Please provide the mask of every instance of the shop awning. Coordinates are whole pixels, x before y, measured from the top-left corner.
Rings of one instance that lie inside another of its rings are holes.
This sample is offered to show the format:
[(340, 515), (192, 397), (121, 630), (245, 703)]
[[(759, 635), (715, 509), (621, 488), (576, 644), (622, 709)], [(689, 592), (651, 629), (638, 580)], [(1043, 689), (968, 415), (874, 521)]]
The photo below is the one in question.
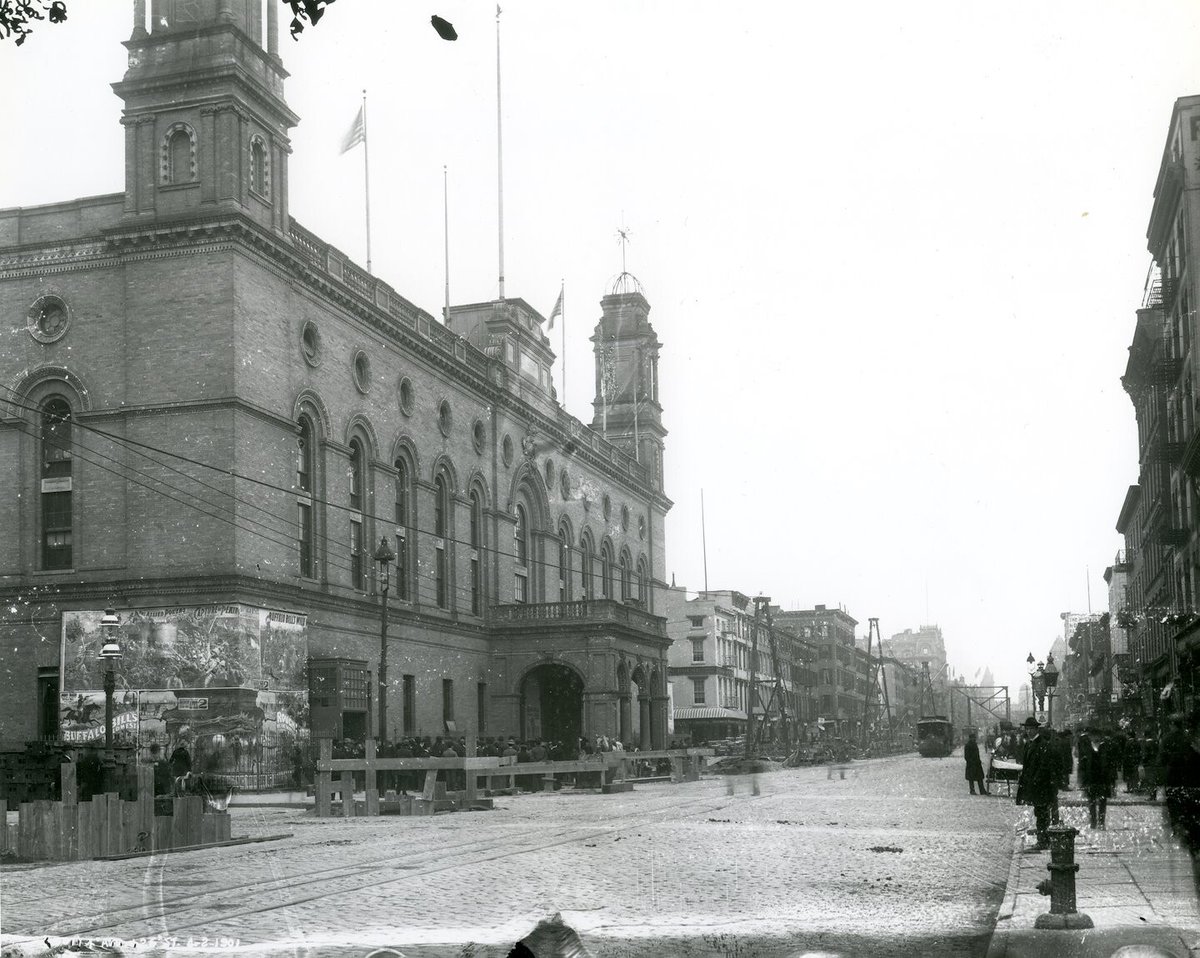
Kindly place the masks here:
[(745, 714), (739, 711), (717, 707), (699, 707), (691, 707), (675, 708), (674, 713), (675, 721), (694, 719), (712, 719), (745, 720)]

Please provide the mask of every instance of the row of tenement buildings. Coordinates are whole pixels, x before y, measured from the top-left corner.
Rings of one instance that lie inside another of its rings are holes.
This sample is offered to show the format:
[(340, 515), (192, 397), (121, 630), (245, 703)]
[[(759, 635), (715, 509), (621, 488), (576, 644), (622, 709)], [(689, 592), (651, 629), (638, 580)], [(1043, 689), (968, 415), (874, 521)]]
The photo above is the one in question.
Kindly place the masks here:
[(1178, 99), (1174, 105), (1155, 185), (1146, 242), (1153, 261), (1136, 319), (1123, 385), (1133, 404), (1138, 434), (1138, 481), (1129, 487), (1119, 510), (1116, 528), (1126, 542), (1105, 574), (1109, 587), (1108, 612), (1067, 630), (1065, 655), (1076, 658), (1075, 680), (1066, 693), (1080, 700), (1077, 713), (1109, 712), (1138, 723), (1156, 723), (1173, 714), (1194, 715), (1200, 624), (1196, 599), (1200, 581), (1200, 436), (1197, 386), (1196, 307), (1198, 300), (1196, 251), (1200, 244), (1200, 95)]

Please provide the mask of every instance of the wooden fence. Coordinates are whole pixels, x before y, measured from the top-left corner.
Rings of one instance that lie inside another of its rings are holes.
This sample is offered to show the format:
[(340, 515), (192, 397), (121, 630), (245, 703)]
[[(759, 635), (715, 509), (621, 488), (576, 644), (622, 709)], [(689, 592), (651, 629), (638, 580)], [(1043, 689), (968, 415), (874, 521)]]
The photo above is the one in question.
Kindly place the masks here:
[[(228, 812), (209, 812), (201, 795), (171, 798), (172, 815), (156, 815), (152, 767), (137, 767), (138, 791), (137, 801), (122, 801), (116, 792), (97, 795), (87, 802), (76, 802), (77, 792), (74, 763), (61, 765), (63, 801), (40, 800), (18, 804), (18, 825), (0, 828), (0, 853), (11, 852), (24, 859), (65, 861), (84, 860), (140, 852), (159, 851), (229, 841), (231, 824)], [(0, 800), (0, 822), (6, 822), (8, 803)]]
[[(467, 756), (451, 758), (379, 758), (374, 739), (366, 740), (364, 758), (332, 759), (332, 740), (325, 738), (318, 740), (318, 760), (316, 764), (316, 816), (331, 817), (335, 794), (340, 800), (342, 816), (393, 814), (426, 814), (461, 807), (490, 807), (490, 799), (480, 797), (478, 779), (486, 776), (488, 792), (518, 793), (518, 779), (540, 778), (543, 790), (553, 790), (561, 784), (561, 776), (571, 775), (577, 785), (599, 788), (606, 793), (632, 790), (631, 776), (635, 762), (667, 760), (671, 762), (673, 781), (698, 781), (705, 761), (715, 753), (707, 748), (669, 749), (640, 752), (601, 752), (578, 760), (517, 763), (515, 757), (475, 756), (474, 739), (468, 739)], [(380, 795), (377, 774), (381, 772), (424, 773), (424, 786), (419, 795), (403, 796), (389, 790)], [(438, 772), (456, 772), (464, 787), (456, 792), (447, 791), (446, 782), (438, 780)], [(355, 800), (355, 772), (364, 774), (364, 799), (361, 805)]]

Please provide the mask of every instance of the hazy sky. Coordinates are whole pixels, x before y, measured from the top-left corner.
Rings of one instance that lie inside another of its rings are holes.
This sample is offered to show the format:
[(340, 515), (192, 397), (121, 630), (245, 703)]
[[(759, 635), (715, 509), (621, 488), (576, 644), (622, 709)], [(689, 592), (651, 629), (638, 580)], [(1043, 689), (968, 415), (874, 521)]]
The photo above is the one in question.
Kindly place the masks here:
[[(699, 489), (706, 493), (709, 587), (768, 593), (787, 607), (842, 603), (861, 623), (878, 616), (885, 636), (931, 619), (943, 626), (953, 667), (970, 677), (984, 665), (1015, 686), (1031, 649), (1041, 656), (1061, 631), (1060, 612), (1086, 610), (1089, 566), (1093, 609), (1106, 603), (1102, 572), (1121, 544), (1113, 525), (1137, 469), (1133, 409), (1119, 383), (1149, 261), (1143, 238), (1173, 99), (1199, 91), (1200, 9), (1195, 3), (761, 3), (576, 3), (506, 0), (502, 17), (507, 291), (546, 313), (566, 280), (567, 409), (591, 420), (591, 334), (606, 287), (620, 270), (619, 225), (630, 228), (629, 269), (643, 282), (663, 349), (660, 375), (667, 428), (668, 579), (703, 588)], [(289, 105), (299, 114), (289, 169), (292, 216), (363, 264), (362, 149), (339, 157), (338, 146), (368, 88), (374, 272), (435, 315), (443, 302), (442, 165), (449, 166), (451, 300), (482, 301), (496, 297), (496, 14), (488, 2), (341, 0), (296, 42), (281, 36)], [(0, 43), (0, 74), (6, 92), (0, 206), (26, 205), (123, 190), (123, 133), (110, 83), (122, 78), (132, 2), (73, 0), (66, 25), (41, 25), (22, 48)], [(428, 23), (433, 12), (455, 23), (460, 40), (442, 42)]]

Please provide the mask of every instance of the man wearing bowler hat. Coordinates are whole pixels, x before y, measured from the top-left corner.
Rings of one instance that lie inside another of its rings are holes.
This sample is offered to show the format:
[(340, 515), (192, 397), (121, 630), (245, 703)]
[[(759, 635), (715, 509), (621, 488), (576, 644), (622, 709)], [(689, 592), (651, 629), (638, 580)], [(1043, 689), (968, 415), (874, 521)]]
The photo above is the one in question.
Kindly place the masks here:
[(1025, 739), (1023, 754), (1023, 765), (1017, 788), (1016, 805), (1033, 805), (1037, 837), (1037, 850), (1045, 850), (1049, 844), (1048, 830), (1056, 802), (1061, 775), (1061, 761), (1057, 750), (1049, 737), (1043, 734), (1039, 722), (1031, 715), (1023, 724)]

